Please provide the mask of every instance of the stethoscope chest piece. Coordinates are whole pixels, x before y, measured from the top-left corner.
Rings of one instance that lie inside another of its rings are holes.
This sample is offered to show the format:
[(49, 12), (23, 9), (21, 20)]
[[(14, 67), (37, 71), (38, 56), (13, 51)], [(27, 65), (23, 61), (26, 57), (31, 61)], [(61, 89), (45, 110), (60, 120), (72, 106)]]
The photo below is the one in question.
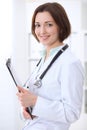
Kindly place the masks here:
[(42, 82), (40, 78), (36, 79), (35, 80), (34, 85), (38, 88), (40, 88), (42, 86)]

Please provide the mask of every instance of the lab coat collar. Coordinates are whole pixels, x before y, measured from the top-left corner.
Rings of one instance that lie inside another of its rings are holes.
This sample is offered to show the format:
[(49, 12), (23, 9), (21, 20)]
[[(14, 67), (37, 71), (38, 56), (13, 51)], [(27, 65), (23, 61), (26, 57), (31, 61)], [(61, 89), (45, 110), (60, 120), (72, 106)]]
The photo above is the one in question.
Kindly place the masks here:
[[(59, 46), (51, 49), (50, 52), (50, 56), (51, 56), (59, 51), (65, 44), (60, 46)], [(39, 51), (41, 52), (39, 52), (41, 56), (41, 57), (45, 57), (46, 55), (46, 48), (45, 47), (41, 50)]]

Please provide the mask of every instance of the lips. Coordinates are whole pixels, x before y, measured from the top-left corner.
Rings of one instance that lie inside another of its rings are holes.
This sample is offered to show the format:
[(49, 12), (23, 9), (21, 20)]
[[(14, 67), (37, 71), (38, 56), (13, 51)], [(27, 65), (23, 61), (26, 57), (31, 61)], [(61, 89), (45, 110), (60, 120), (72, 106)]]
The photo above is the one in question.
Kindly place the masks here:
[(50, 37), (48, 36), (40, 36), (40, 39), (42, 40), (46, 40)]

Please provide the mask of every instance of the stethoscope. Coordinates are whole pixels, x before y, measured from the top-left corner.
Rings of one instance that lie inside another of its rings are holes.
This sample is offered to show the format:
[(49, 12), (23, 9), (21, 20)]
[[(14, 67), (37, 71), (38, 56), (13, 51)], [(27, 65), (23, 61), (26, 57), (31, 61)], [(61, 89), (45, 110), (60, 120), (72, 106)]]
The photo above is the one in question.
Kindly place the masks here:
[[(44, 71), (38, 78), (38, 75), (35, 79), (34, 85), (38, 88), (40, 88), (42, 85), (42, 80), (52, 65), (59, 56), (68, 48), (68, 47), (67, 43), (65, 46), (61, 48), (53, 58), (47, 67)], [(38, 67), (41, 61), (41, 58), (37, 65)]]
[[(40, 76), (36, 76), (34, 83), (34, 84), (36, 88), (40, 88), (42, 85), (42, 80), (47, 72), (55, 61), (68, 47), (67, 43), (65, 46), (61, 48), (53, 58), (47, 67), (44, 71)], [(16, 86), (17, 86), (17, 83), (12, 73), (11, 68), (11, 59), (8, 59), (6, 63), (6, 65), (13, 79)], [(42, 57), (37, 64), (36, 67), (38, 67), (42, 59)], [(26, 86), (27, 82), (29, 79), (29, 77), (23, 86), (24, 88)], [(29, 86), (26, 87), (29, 88)]]

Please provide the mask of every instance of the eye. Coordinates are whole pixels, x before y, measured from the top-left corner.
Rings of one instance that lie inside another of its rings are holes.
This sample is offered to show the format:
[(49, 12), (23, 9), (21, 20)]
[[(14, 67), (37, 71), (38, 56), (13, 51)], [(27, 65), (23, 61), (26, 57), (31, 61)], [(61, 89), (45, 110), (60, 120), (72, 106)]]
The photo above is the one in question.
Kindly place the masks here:
[(47, 23), (48, 28), (49, 27), (53, 26), (53, 24), (49, 23)]
[(35, 23), (35, 28), (39, 28), (40, 26), (40, 24), (39, 23)]

